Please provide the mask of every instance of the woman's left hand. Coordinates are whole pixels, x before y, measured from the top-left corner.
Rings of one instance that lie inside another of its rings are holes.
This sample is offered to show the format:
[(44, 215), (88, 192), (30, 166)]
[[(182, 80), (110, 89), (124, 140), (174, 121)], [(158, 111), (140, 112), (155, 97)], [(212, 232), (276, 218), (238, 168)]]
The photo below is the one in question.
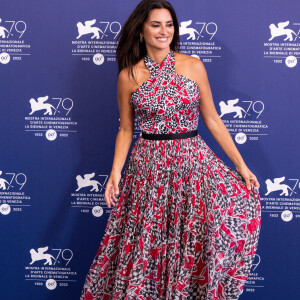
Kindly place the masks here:
[(243, 177), (246, 183), (248, 190), (251, 190), (251, 183), (254, 184), (255, 187), (259, 188), (260, 186), (260, 185), (256, 177), (249, 169), (244, 163), (242, 166), (236, 166), (236, 169), (239, 174)]

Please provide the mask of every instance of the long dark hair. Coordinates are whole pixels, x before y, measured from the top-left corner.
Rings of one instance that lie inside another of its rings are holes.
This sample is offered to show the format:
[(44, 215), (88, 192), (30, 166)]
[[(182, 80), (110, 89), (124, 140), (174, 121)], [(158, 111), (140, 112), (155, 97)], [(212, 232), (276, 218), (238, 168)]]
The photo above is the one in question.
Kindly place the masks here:
[(147, 53), (145, 42), (140, 43), (140, 33), (142, 29), (144, 23), (148, 17), (149, 12), (153, 9), (158, 8), (163, 8), (168, 9), (171, 15), (173, 20), (174, 30), (174, 34), (173, 39), (170, 45), (170, 49), (174, 51), (179, 51), (180, 47), (179, 41), (179, 26), (177, 17), (174, 9), (171, 4), (167, 1), (163, 0), (143, 0), (138, 4), (125, 23), (118, 37), (119, 41), (116, 52), (117, 61), (120, 73), (122, 69), (128, 67), (128, 75), (134, 77), (133, 70), (133, 66), (143, 58)]

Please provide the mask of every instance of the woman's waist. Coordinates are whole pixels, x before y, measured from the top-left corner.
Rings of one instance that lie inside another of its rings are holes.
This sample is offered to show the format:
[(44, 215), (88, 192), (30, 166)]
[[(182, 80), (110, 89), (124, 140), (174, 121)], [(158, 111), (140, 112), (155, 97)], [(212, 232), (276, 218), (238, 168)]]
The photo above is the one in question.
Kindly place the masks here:
[(172, 140), (185, 139), (194, 137), (198, 135), (198, 130), (196, 129), (192, 129), (194, 130), (182, 131), (178, 131), (164, 132), (162, 133), (158, 131), (154, 132), (147, 132), (142, 130), (141, 134), (141, 138), (149, 140)]

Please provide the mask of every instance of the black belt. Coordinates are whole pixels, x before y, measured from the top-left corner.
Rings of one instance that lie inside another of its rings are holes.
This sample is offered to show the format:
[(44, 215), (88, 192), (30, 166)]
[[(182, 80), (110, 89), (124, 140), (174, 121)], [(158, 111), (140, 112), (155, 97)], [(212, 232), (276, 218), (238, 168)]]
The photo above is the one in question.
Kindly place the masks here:
[(197, 129), (192, 131), (190, 131), (182, 133), (178, 133), (160, 134), (153, 134), (142, 132), (142, 136), (144, 139), (153, 140), (166, 140), (183, 139), (193, 137), (197, 135), (198, 133)]

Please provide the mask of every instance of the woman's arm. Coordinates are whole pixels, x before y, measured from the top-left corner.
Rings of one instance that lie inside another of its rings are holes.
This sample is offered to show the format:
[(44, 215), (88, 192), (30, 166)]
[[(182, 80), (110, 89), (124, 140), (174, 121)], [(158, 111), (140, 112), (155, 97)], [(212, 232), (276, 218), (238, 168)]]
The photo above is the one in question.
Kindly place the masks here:
[(231, 160), (235, 166), (238, 172), (242, 175), (246, 182), (247, 188), (251, 190), (251, 183), (253, 183), (257, 188), (259, 185), (255, 175), (248, 169), (231, 136), (223, 122), (219, 116), (216, 110), (213, 100), (212, 94), (209, 83), (207, 75), (205, 68), (203, 64), (198, 58), (193, 58), (191, 69), (194, 75), (197, 79), (196, 83), (198, 84), (200, 92), (200, 102), (199, 109), (205, 125), (218, 143)]
[(134, 132), (134, 109), (130, 105), (131, 92), (130, 85), (128, 81), (128, 77), (127, 72), (124, 68), (120, 73), (118, 77), (117, 90), (117, 98), (119, 110), (120, 118), (120, 128), (116, 138), (115, 153), (113, 162), (112, 171), (121, 173), (131, 144)]
[(130, 101), (132, 89), (131, 87), (132, 85), (129, 81), (127, 73), (127, 69), (123, 69), (119, 74), (118, 78), (117, 89), (117, 98), (120, 115), (120, 128), (116, 137), (115, 148), (113, 163), (111, 172), (110, 177), (107, 183), (104, 197), (107, 204), (110, 208), (110, 204), (115, 205), (114, 201), (118, 201), (114, 195), (119, 193), (118, 185), (121, 177), (121, 172), (127, 157), (130, 146), (132, 142), (134, 131), (134, 109), (130, 105)]

